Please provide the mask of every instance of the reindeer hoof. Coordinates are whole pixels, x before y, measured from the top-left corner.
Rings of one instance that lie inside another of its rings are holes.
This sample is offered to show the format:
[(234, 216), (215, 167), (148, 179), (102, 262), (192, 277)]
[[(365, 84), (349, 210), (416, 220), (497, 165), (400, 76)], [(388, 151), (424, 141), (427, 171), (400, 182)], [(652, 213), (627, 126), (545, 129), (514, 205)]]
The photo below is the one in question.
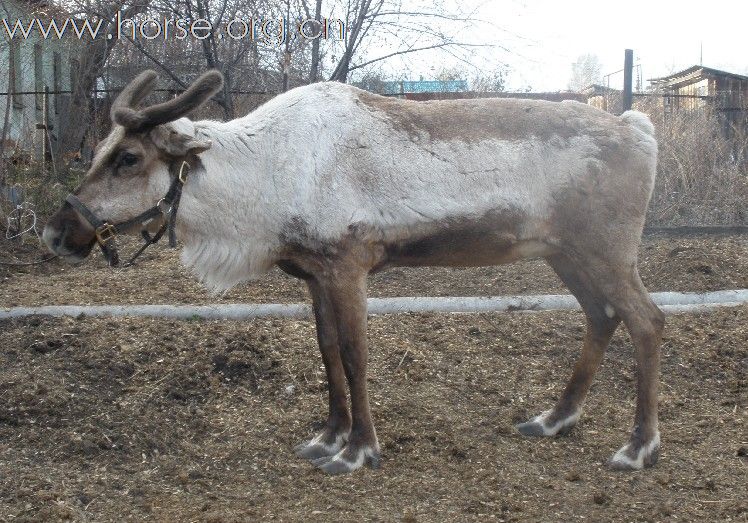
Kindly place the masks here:
[(380, 452), (369, 446), (363, 447), (348, 444), (344, 449), (334, 455), (320, 458), (312, 461), (315, 466), (328, 474), (334, 475), (339, 474), (349, 473), (360, 468), (365, 464), (374, 469), (380, 468), (381, 462)]
[(530, 437), (541, 437), (546, 436), (545, 429), (542, 423), (531, 420), (530, 421), (522, 423), (516, 425), (516, 428), (522, 435)]
[(333, 456), (340, 452), (348, 438), (348, 432), (336, 434), (327, 429), (310, 440), (297, 445), (294, 450), (297, 455), (302, 458), (313, 461), (321, 458)]
[(552, 411), (546, 411), (527, 422), (516, 425), (517, 430), (524, 436), (537, 437), (547, 437), (559, 435), (564, 435), (570, 432), (578, 420), (581, 412), (577, 412), (564, 418), (560, 419), (552, 423), (549, 421), (552, 417)]
[(325, 445), (321, 444), (314, 444), (310, 442), (305, 442), (298, 445), (293, 449), (296, 455), (304, 459), (313, 461), (320, 458), (331, 456), (338, 452)]
[(634, 442), (629, 443), (617, 451), (607, 464), (611, 469), (623, 471), (638, 470), (655, 465), (659, 456), (660, 439), (658, 431), (653, 438), (648, 443)]

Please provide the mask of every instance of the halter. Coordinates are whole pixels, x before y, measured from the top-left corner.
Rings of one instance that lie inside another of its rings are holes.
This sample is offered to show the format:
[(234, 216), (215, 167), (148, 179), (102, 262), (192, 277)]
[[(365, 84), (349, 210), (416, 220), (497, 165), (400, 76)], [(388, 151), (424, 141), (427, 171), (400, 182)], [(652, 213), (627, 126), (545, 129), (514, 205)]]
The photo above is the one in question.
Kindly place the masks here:
[[(174, 177), (166, 194), (154, 206), (133, 218), (119, 223), (110, 223), (101, 219), (84, 204), (72, 193), (67, 195), (66, 200), (95, 230), (96, 241), (111, 268), (119, 265), (119, 257), (115, 241), (115, 237), (122, 232), (136, 225), (144, 226), (153, 219), (160, 216), (166, 218), (156, 233), (152, 237), (144, 227), (140, 232), (145, 242), (140, 248), (124, 265), (126, 267), (132, 265), (137, 258), (151, 245), (157, 243), (168, 229), (170, 247), (176, 247), (175, 223), (183, 186), (186, 182), (187, 174), (191, 167), (187, 160), (183, 160), (177, 173)], [(170, 171), (177, 164), (173, 162), (170, 167)]]

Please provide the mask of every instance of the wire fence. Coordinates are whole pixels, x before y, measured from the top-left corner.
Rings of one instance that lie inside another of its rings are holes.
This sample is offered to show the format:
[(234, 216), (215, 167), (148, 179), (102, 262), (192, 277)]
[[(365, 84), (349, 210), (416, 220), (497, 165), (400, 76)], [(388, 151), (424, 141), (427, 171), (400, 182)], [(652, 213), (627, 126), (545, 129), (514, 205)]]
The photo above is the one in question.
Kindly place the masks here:
[[(660, 150), (657, 182), (648, 217), (650, 226), (748, 225), (748, 101), (731, 93), (714, 93), (710, 95), (684, 95), (639, 92), (634, 95), (634, 108), (648, 114), (655, 126)], [(44, 216), (59, 200), (60, 195), (79, 182), (96, 143), (110, 131), (109, 106), (117, 89), (96, 89), (91, 100), (89, 127), (79, 152), (72, 155), (60, 155), (56, 146), (65, 127), (64, 105), (53, 97), (69, 97), (70, 91), (26, 91), (19, 93), (22, 103), (11, 103), (11, 118), (3, 120), (2, 110), (7, 106), (2, 99), (7, 93), (0, 92), (0, 122), (5, 140), (0, 142), (0, 190), (7, 192), (7, 188), (14, 185), (22, 187), (27, 193), (27, 205), (33, 205), (34, 212)], [(237, 90), (233, 92), (236, 114), (245, 114), (274, 96), (272, 92), (260, 90)], [(588, 95), (588, 104), (613, 113), (620, 113), (622, 108), (621, 91), (605, 88)], [(223, 108), (211, 101), (195, 115), (201, 118), (222, 118)], [(180, 91), (172, 89), (156, 89), (151, 98), (155, 103), (175, 96)], [(562, 93), (529, 93), (541, 98), (562, 99)], [(6, 216), (16, 208), (0, 193), (0, 201), (5, 200)], [(497, 96), (518, 97), (527, 93), (496, 93)], [(36, 96), (44, 94), (40, 107)], [(416, 99), (429, 99), (423, 92)], [(433, 97), (444, 96), (436, 92)]]

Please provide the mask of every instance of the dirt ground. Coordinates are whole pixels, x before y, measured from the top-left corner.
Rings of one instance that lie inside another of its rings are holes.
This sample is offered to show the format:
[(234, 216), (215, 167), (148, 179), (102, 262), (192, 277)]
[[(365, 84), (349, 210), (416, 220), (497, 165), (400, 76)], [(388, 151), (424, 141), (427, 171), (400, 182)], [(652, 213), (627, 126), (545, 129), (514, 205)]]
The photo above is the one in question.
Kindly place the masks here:
[[(635, 387), (631, 344), (623, 328), (615, 336), (578, 426), (566, 437), (538, 440), (519, 437), (512, 425), (550, 407), (562, 388), (581, 345), (584, 320), (579, 312), (504, 314), (374, 316), (370, 320), (370, 391), (383, 457), (382, 469), (329, 478), (293, 455), (293, 446), (311, 435), (325, 417), (326, 387), (311, 322), (273, 319), (246, 321), (170, 321), (151, 319), (29, 319), (0, 322), (0, 521), (410, 521), (748, 521), (748, 306), (708, 313), (670, 316), (664, 339), (660, 413), (663, 444), (657, 467), (636, 473), (611, 472), (603, 464), (626, 440), (633, 418)], [(0, 272), (0, 306), (64, 303), (169, 303), (305, 301), (304, 287), (278, 273), (219, 298), (209, 296), (183, 272), (173, 251), (159, 250), (137, 268), (111, 272), (98, 257), (75, 269), (57, 263)], [(748, 287), (748, 242), (745, 237), (677, 239), (646, 238), (642, 247), (641, 272), (650, 290), (710, 290)], [(538, 262), (486, 269), (398, 269), (372, 278), (371, 295), (484, 295), (565, 292), (551, 272)]]

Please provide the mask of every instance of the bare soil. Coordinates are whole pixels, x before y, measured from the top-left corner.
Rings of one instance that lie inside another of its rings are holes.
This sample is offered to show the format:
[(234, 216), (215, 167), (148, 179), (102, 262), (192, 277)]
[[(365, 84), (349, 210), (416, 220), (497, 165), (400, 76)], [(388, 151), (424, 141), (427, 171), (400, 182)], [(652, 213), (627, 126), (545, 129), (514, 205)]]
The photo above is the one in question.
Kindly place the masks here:
[[(670, 316), (664, 339), (660, 413), (663, 444), (658, 466), (636, 473), (612, 472), (603, 464), (626, 440), (634, 412), (635, 386), (631, 343), (623, 328), (616, 334), (578, 426), (566, 437), (539, 440), (520, 437), (512, 426), (553, 405), (567, 378), (583, 337), (583, 316), (575, 312), (452, 315), (414, 314), (370, 318), (370, 396), (383, 453), (383, 468), (329, 478), (293, 455), (293, 446), (311, 435), (325, 417), (326, 389), (312, 322), (274, 319), (247, 321), (172, 321), (152, 319), (54, 319), (38, 317), (0, 323), (0, 521), (487, 521), (748, 521), (748, 306), (708, 313)], [(75, 269), (56, 263), (1, 272), (0, 306), (64, 303), (200, 303), (215, 301), (185, 274), (172, 251), (159, 250), (138, 267), (111, 272), (98, 257)], [(640, 269), (651, 290), (708, 290), (748, 287), (748, 246), (744, 237), (676, 239), (645, 238)], [(542, 262), (494, 268), (455, 270), (395, 270), (372, 278), (371, 295), (479, 295), (566, 292)], [(307, 299), (303, 286), (279, 273), (229, 292), (221, 301), (301, 301)]]

